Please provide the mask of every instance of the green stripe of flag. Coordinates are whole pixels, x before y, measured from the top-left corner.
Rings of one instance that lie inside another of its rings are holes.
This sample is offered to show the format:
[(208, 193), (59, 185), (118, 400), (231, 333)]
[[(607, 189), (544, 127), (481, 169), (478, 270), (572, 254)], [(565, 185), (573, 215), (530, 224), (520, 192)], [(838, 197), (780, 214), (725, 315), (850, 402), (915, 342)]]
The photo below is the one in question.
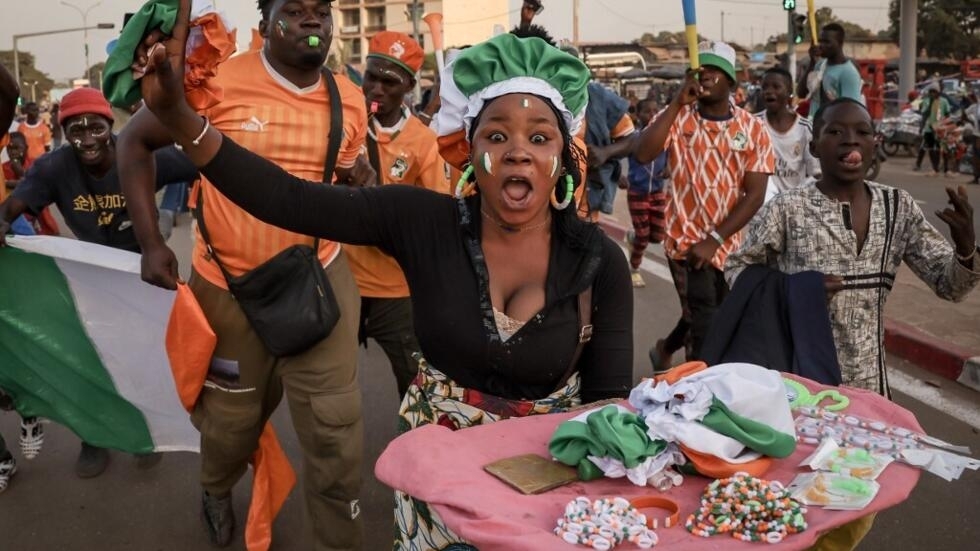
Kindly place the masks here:
[(6, 247), (0, 250), (0, 387), (13, 397), (18, 411), (25, 416), (41, 416), (65, 425), (90, 444), (137, 453), (153, 451), (153, 441), (142, 413), (120, 395), (80, 319), (68, 282), (53, 258)]

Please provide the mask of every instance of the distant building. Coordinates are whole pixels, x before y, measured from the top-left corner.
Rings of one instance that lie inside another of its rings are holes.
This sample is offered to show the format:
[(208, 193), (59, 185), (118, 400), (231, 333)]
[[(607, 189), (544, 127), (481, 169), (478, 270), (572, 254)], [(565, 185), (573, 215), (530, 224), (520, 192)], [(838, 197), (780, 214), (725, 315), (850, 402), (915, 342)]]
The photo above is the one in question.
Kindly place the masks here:
[[(364, 63), (370, 40), (376, 33), (386, 30), (402, 32), (412, 36), (414, 31), (410, 13), (411, 0), (339, 0), (335, 4), (335, 40), (347, 62), (356, 65)], [(447, 48), (474, 44), (492, 37), (495, 32), (508, 32), (519, 20), (520, 0), (443, 0), (419, 2), (422, 14), (442, 12), (444, 19), (444, 41)], [(433, 52), (433, 44), (429, 26), (420, 20), (419, 27), (421, 37), (420, 42), (427, 54)]]
[[(844, 43), (843, 52), (846, 57), (853, 59), (884, 59), (888, 60), (899, 57), (900, 53), (899, 46), (888, 39), (866, 38), (846, 38)], [(807, 58), (810, 45), (808, 41), (800, 44), (796, 44), (794, 48), (798, 59)], [(787, 51), (787, 43), (784, 39), (776, 43), (776, 53), (783, 53)]]

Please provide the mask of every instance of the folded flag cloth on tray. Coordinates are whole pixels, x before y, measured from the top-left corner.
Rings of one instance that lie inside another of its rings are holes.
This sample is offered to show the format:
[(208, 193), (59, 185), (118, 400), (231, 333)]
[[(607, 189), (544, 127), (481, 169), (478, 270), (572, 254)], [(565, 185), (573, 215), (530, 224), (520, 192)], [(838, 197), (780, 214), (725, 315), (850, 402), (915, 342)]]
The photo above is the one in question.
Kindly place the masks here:
[(789, 456), (795, 449), (795, 426), (780, 373), (756, 365), (740, 363), (720, 364), (709, 368), (702, 362), (691, 362), (677, 367), (661, 377), (644, 380), (632, 390), (629, 401), (646, 423), (650, 438), (678, 444), (697, 472), (711, 476), (727, 476), (740, 470), (758, 476), (767, 470), (773, 457), (780, 458)]
[(611, 478), (627, 477), (632, 483), (643, 486), (654, 475), (673, 465), (684, 461), (677, 447), (662, 440), (650, 438), (648, 429), (643, 419), (623, 406), (609, 405), (589, 410), (560, 424), (549, 441), (549, 451), (555, 459), (568, 465), (577, 467), (579, 478), (583, 480), (593, 480), (604, 475)]

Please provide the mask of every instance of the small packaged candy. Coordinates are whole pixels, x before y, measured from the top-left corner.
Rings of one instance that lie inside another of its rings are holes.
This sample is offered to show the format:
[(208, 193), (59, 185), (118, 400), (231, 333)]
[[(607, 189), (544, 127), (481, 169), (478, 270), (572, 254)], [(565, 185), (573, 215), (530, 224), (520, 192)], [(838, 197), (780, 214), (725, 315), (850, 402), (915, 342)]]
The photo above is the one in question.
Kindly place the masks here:
[(863, 448), (842, 447), (837, 444), (834, 439), (829, 437), (823, 439), (815, 451), (801, 462), (799, 466), (807, 466), (816, 471), (825, 471), (867, 480), (875, 480), (894, 459), (892, 456), (879, 453), (875, 453)]
[(787, 488), (792, 493), (792, 498), (808, 506), (820, 506), (827, 509), (842, 510), (859, 510), (867, 507), (879, 491), (880, 485), (876, 482), (828, 472), (816, 472), (797, 475)]

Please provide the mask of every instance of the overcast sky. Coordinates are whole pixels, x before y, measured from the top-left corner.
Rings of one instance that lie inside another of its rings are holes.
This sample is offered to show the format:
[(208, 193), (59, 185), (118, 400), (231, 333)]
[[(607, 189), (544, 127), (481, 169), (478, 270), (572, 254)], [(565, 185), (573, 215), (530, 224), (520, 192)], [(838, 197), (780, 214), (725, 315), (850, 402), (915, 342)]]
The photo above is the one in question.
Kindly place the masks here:
[[(645, 32), (680, 31), (684, 28), (680, 0), (581, 0), (580, 39), (584, 41), (631, 41)], [(714, 39), (722, 38), (722, 13), (724, 13), (724, 38), (747, 44), (752, 40), (762, 42), (767, 36), (786, 31), (786, 19), (781, 0), (697, 0), (699, 32)], [(1, 0), (0, 8), (0, 49), (12, 48), (12, 35), (83, 26), (81, 13), (57, 0)], [(60, 80), (80, 76), (84, 70), (83, 34), (79, 32), (23, 39), (19, 41), (19, 49), (35, 53), (39, 69)], [(91, 64), (105, 60), (105, 44), (117, 35), (125, 12), (138, 10), (143, 0), (71, 0), (73, 4), (84, 10), (92, 6), (87, 19), (89, 25), (105, 22), (116, 23), (116, 30), (94, 30), (89, 32)], [(817, 0), (817, 7), (831, 6), (838, 16), (876, 31), (888, 27), (887, 0)], [(559, 38), (572, 38), (571, 0), (543, 0), (545, 10), (537, 20)], [(248, 28), (256, 26), (258, 15), (254, 0), (216, 0), (217, 4), (240, 29), (240, 45), (244, 46), (249, 36)], [(515, 14), (521, 0), (509, 0)], [(799, 0), (800, 11), (805, 12), (806, 0)]]

